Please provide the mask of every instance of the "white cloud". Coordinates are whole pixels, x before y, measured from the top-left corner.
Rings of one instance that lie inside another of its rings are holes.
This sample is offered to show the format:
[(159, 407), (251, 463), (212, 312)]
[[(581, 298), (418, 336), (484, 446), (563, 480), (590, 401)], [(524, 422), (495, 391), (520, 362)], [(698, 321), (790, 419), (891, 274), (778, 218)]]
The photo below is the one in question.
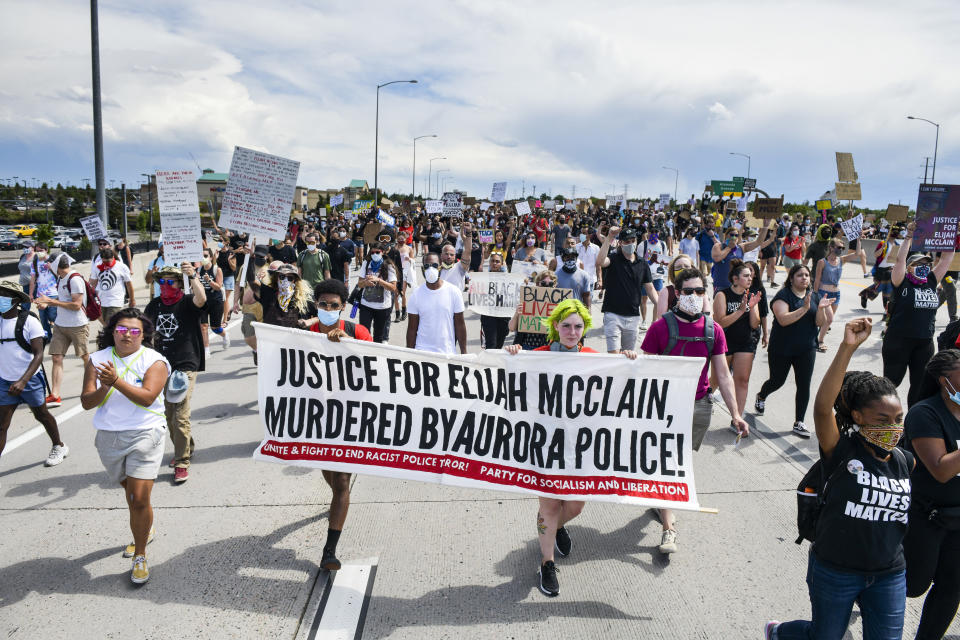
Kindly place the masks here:
[(735, 116), (726, 106), (719, 102), (715, 102), (707, 109), (710, 115), (710, 120), (729, 120)]

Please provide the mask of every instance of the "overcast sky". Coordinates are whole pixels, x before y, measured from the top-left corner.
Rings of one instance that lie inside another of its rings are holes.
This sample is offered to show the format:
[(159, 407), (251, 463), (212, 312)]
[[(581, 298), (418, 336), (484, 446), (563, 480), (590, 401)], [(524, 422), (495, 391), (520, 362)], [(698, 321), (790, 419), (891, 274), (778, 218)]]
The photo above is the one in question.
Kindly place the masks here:
[[(376, 84), (414, 78), (419, 84), (396, 84), (380, 90), (379, 185), (386, 192), (410, 192), (414, 136), (438, 134), (417, 142), (417, 193), (423, 193), (430, 157), (455, 188), (488, 197), (492, 181), (508, 181), (508, 197), (519, 195), (522, 187), (564, 196), (615, 193), (650, 196), (674, 190), (674, 174), (661, 166), (678, 167), (680, 197), (702, 189), (705, 180), (747, 175), (747, 160), (729, 152), (750, 153), (759, 188), (794, 201), (817, 198), (836, 181), (835, 151), (852, 151), (868, 207), (901, 201), (914, 207), (925, 156), (933, 155), (935, 127), (905, 117), (914, 114), (940, 123), (938, 183), (960, 183), (960, 89), (954, 61), (960, 60), (960, 5), (953, 1), (785, 2), (758, 1), (694, 2), (368, 2), (100, 1), (100, 36), (107, 180), (133, 182), (148, 171), (197, 167), (227, 172), (234, 144), (300, 160), (300, 184), (320, 188), (341, 187), (355, 177), (373, 181)], [(94, 176), (91, 105), (89, 7), (83, 0), (0, 1), (4, 65), (0, 66), (0, 176), (78, 183)]]

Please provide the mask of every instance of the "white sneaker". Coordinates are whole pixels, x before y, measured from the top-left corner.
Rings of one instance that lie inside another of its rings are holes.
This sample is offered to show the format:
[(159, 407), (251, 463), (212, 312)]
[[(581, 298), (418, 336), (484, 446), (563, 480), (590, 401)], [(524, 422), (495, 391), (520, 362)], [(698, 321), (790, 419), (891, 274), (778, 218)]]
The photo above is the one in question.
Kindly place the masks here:
[(54, 445), (51, 450), (44, 464), (48, 467), (59, 465), (69, 455), (69, 446), (65, 445)]
[(639, 329), (642, 331), (646, 331), (648, 328), (648, 324), (645, 322), (641, 322), (639, 326)]
[(207, 357), (208, 359), (211, 355), (210, 347), (205, 347), (204, 351), (206, 359)]
[(678, 548), (676, 543), (677, 535), (675, 530), (668, 529), (663, 531), (661, 543), (658, 548), (661, 553), (666, 554), (671, 554), (677, 552)]
[(794, 423), (792, 430), (793, 433), (797, 435), (806, 438), (811, 438), (811, 433), (805, 426), (803, 422), (798, 422)]
[(222, 341), (222, 345), (224, 350), (228, 349), (230, 346), (230, 339), (225, 329), (220, 335)]
[(712, 402), (715, 404), (722, 404), (724, 401), (721, 392), (717, 390), (712, 393)]

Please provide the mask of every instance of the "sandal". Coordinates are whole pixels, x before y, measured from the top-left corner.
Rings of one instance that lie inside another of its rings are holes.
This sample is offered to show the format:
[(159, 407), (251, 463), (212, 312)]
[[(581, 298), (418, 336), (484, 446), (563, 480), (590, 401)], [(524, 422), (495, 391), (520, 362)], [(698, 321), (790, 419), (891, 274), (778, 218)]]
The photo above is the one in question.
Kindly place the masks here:
[(826, 353), (828, 349), (826, 344), (821, 342), (818, 345), (817, 350), (822, 353)]

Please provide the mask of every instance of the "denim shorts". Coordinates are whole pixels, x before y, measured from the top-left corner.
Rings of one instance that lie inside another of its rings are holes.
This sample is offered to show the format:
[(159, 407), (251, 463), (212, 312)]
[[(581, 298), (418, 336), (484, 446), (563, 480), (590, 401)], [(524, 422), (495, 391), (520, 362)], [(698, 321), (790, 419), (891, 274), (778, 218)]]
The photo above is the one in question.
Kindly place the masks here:
[(10, 395), (8, 391), (12, 382), (6, 380), (0, 379), (0, 406), (19, 405), (17, 404), (24, 403), (31, 407), (38, 407), (45, 404), (45, 385), (42, 371), (37, 371), (34, 375), (27, 383), (23, 391), (18, 395)]
[(830, 299), (833, 304), (839, 304), (840, 298), (840, 291), (829, 291), (821, 289), (817, 291), (821, 299), (826, 298)]
[[(652, 281), (655, 291), (659, 292), (663, 289), (664, 283), (663, 279), (653, 279)], [(641, 289), (641, 297), (646, 297), (647, 293), (645, 287)]]
[(229, 291), (233, 291), (235, 287), (235, 276), (230, 276), (224, 277), (223, 282), (223, 286), (224, 290)]

